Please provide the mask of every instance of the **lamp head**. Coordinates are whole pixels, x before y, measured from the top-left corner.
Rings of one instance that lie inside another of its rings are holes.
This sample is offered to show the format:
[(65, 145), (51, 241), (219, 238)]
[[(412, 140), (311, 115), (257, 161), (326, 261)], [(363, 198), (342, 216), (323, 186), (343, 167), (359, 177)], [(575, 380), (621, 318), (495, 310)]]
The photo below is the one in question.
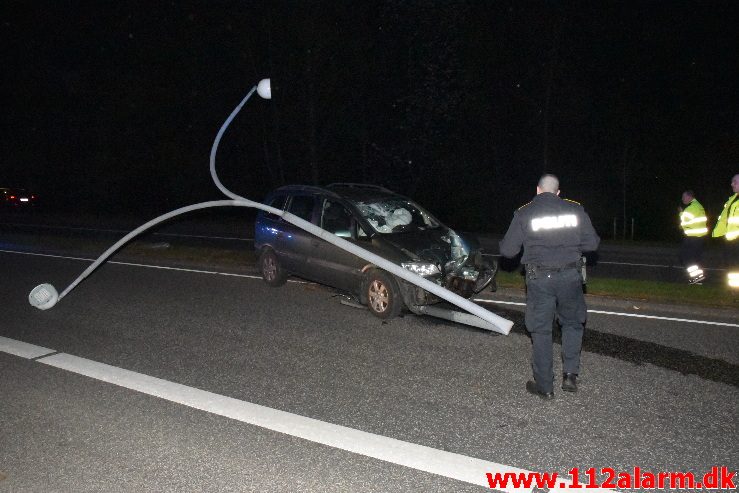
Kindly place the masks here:
[(29, 295), (29, 301), (31, 305), (41, 310), (45, 310), (53, 307), (59, 299), (58, 291), (50, 284), (41, 284), (32, 289)]
[(267, 99), (271, 99), (271, 86), (270, 79), (266, 78), (261, 80), (258, 84), (257, 88), (257, 92), (262, 98)]

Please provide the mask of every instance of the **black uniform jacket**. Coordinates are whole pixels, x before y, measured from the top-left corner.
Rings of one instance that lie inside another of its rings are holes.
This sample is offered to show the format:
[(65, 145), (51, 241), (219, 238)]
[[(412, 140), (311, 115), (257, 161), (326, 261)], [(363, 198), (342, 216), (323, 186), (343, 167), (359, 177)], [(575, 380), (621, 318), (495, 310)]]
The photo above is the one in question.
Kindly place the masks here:
[(517, 210), (505, 236), (499, 245), (501, 255), (511, 258), (518, 254), (523, 245), (524, 252), (520, 263), (559, 268), (579, 261), (583, 252), (594, 251), (598, 248), (600, 239), (593, 227), (589, 217), (580, 204), (564, 199), (553, 193), (544, 192), (539, 194), (530, 202)]

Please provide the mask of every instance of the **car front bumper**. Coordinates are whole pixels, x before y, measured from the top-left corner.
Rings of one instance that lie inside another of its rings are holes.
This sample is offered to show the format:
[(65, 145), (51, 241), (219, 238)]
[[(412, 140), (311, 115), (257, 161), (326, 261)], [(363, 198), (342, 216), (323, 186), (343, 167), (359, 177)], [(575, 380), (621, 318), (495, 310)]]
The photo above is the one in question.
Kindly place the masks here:
[[(445, 277), (439, 275), (426, 278), (442, 286), (458, 295), (468, 299), (475, 294), (480, 292), (490, 285), (495, 285), (494, 280), (497, 273), (497, 265), (493, 265), (480, 261), (474, 263), (470, 261), (448, 272)], [(412, 284), (399, 279), (400, 290), (405, 304), (410, 310), (415, 312), (414, 307), (434, 304), (440, 302), (439, 298)]]

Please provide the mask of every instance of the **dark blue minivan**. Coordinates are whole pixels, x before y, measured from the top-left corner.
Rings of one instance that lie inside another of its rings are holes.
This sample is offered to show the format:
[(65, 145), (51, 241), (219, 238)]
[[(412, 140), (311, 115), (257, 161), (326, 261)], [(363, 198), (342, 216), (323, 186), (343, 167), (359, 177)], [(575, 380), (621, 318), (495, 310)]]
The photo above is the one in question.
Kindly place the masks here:
[[(495, 287), (496, 264), (483, 259), (478, 241), (455, 232), (410, 199), (381, 187), (370, 185), (344, 183), (320, 187), (297, 185), (281, 187), (268, 195), (265, 204), (291, 213), (467, 298), (489, 286)], [(372, 264), (285, 221), (276, 215), (260, 211), (255, 224), (255, 247), (259, 257), (259, 267), (264, 281), (273, 286), (283, 285), (290, 274), (330, 286), (351, 294), (380, 318), (391, 318), (398, 315), (404, 307), (418, 314), (418, 307), (440, 301), (437, 297), (418, 287), (394, 276)]]

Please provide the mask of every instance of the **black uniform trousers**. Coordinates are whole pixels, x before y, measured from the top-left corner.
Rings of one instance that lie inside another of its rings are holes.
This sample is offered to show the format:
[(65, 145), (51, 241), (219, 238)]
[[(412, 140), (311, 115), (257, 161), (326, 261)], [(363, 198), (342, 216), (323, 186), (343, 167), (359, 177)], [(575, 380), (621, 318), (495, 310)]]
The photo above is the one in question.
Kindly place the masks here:
[(682, 241), (680, 251), (680, 258), (682, 265), (687, 268), (692, 265), (700, 265), (702, 261), (704, 238), (702, 237), (691, 237), (685, 236)]
[(526, 326), (531, 335), (533, 347), (532, 356), (532, 370), (538, 389), (542, 392), (553, 392), (553, 353), (552, 330), (555, 314), (561, 326), (562, 336), (562, 352), (563, 372), (578, 374), (580, 369), (580, 356), (584, 326), (587, 314), (580, 273), (575, 267), (557, 271), (538, 270), (534, 278), (527, 277), (527, 300), (525, 318)]
[(723, 244), (721, 250), (723, 254), (724, 263), (728, 273), (739, 273), (739, 238), (730, 241), (723, 239)]

